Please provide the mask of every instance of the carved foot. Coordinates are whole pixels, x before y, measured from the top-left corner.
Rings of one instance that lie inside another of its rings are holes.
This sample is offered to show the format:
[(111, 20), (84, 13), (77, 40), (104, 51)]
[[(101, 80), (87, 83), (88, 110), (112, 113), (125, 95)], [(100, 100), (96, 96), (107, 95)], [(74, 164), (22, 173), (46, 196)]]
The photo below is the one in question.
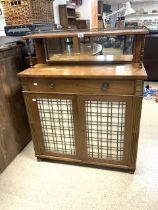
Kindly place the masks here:
[(135, 173), (135, 170), (134, 169), (130, 169), (129, 171), (128, 169), (128, 173), (133, 174)]

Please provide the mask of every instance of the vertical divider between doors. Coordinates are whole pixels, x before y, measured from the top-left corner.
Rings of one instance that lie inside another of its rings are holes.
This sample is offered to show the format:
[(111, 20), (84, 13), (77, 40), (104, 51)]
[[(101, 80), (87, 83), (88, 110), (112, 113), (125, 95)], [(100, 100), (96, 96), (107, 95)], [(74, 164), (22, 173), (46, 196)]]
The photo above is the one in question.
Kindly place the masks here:
[(88, 159), (87, 148), (87, 142), (86, 127), (85, 110), (85, 104), (83, 99), (82, 101), (82, 96), (76, 96), (76, 105), (74, 111), (74, 116), (77, 116), (75, 117), (74, 118), (74, 122), (76, 126), (75, 125), (75, 130), (76, 148), (77, 158), (84, 161)]
[(133, 115), (132, 111), (133, 101), (132, 97), (125, 97), (126, 105), (126, 109), (125, 124), (124, 139), (124, 154), (123, 163), (124, 165), (128, 165), (129, 148), (130, 146), (131, 139), (132, 133), (131, 131), (132, 127), (132, 123), (131, 123), (133, 116), (131, 115)]

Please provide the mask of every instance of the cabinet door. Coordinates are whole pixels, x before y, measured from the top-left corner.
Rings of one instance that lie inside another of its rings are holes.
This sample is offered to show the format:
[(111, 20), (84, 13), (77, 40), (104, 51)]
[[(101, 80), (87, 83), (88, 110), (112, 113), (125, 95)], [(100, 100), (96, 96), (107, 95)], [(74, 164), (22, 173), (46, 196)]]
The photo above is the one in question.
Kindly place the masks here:
[(34, 141), (36, 155), (54, 156), (57, 157), (73, 158), (77, 159), (77, 152), (76, 150), (77, 146), (77, 142), (75, 136), (77, 131), (76, 126), (76, 116), (77, 118), (76, 109), (76, 103), (75, 96), (69, 95), (65, 95), (43, 94), (25, 94), (25, 98), (27, 106), (28, 113), (32, 131), (33, 142)]
[(132, 109), (133, 111), (133, 98), (126, 96), (82, 96), (50, 94), (25, 94), (25, 98), (30, 122), (30, 126), (32, 130), (32, 135), (34, 142), (36, 155), (42, 157), (54, 158), (67, 160), (70, 159), (74, 159), (75, 161), (89, 163), (105, 165), (121, 165), (128, 166), (130, 153), (130, 148), (132, 136), (133, 116)]
[(80, 117), (84, 123), (83, 134), (82, 139), (85, 138), (86, 140), (87, 161), (113, 164), (128, 165), (128, 159), (129, 153), (128, 155), (130, 145), (132, 125), (132, 97), (114, 96), (80, 96), (79, 103), (79, 107), (82, 107), (79, 114)]

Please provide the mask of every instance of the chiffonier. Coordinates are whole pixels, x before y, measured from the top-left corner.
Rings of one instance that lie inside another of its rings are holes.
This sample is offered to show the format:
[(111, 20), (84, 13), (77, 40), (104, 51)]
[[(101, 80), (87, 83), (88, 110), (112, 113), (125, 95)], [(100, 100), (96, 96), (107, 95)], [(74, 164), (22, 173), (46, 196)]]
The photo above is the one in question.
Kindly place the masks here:
[[(36, 157), (40, 160), (44, 159), (59, 160), (67, 162), (106, 166), (114, 168), (125, 169), (129, 172), (134, 173), (136, 166), (137, 153), (143, 89), (143, 82), (147, 77), (145, 70), (142, 63), (142, 57), (144, 42), (144, 36), (149, 32), (144, 28), (129, 29), (123, 29), (83, 31), (61, 31), (31, 34), (24, 37), (27, 39), (34, 39), (36, 52), (37, 64), (33, 66), (30, 58), (30, 63), (31, 67), (17, 74), (21, 81), (30, 124)], [(98, 40), (104, 39), (109, 40), (107, 37), (113, 37), (113, 42), (117, 36), (127, 38), (129, 36), (132, 43), (131, 55), (127, 54), (107, 55), (103, 46), (100, 47)], [(49, 45), (50, 39), (57, 39), (61, 46), (57, 53)]]

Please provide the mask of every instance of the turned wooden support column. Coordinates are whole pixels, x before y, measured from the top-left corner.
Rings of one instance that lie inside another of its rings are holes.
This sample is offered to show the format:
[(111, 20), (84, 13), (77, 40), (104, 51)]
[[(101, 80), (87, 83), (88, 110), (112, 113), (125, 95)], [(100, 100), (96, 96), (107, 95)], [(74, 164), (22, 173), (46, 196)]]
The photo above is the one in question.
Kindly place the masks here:
[(44, 42), (42, 38), (39, 38), (34, 40), (36, 52), (36, 57), (38, 65), (40, 63), (41, 64), (46, 63), (45, 51), (44, 46)]
[(26, 39), (27, 48), (27, 52), (29, 60), (29, 63), (30, 67), (33, 67), (32, 54), (31, 54), (30, 41), (29, 39)]
[(73, 50), (75, 53), (79, 52), (79, 45), (80, 47), (79, 39), (76, 35), (75, 37), (72, 37), (73, 45)]
[(142, 56), (143, 51), (142, 53), (144, 46), (144, 37), (146, 36), (139, 34), (141, 35), (135, 35), (134, 41), (133, 54), (133, 62), (136, 63), (142, 63), (143, 55)]

